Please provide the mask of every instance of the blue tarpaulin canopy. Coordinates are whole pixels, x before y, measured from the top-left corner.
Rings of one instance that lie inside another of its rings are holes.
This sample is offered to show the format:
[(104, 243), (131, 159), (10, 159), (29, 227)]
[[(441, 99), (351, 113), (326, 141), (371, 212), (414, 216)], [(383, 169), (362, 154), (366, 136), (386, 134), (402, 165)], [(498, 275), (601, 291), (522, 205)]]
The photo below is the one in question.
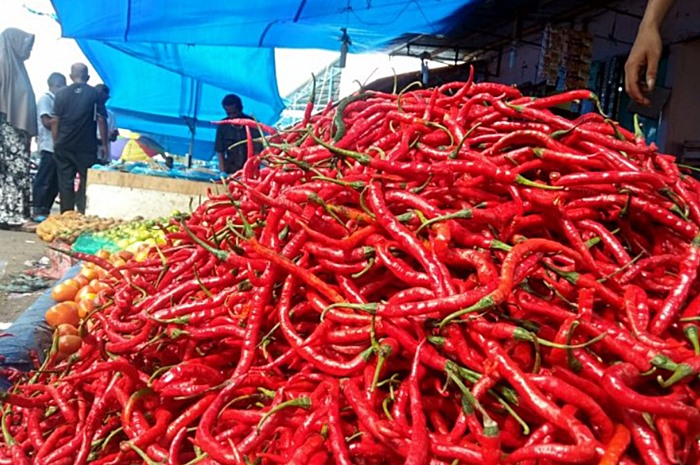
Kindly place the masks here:
[(117, 114), (120, 126), (167, 138), (159, 140), (172, 152), (176, 140), (187, 141), (190, 135), (185, 121), (199, 120), (196, 139), (201, 143), (194, 156), (210, 158), (213, 130), (207, 122), (221, 117), (221, 98), (232, 91), (242, 97), (246, 111), (265, 123), (273, 123), (283, 107), (277, 87), (274, 59), (274, 47), (340, 49), (341, 27), (346, 29), (352, 43), (350, 50), (356, 52), (381, 48), (404, 34), (440, 34), (450, 29), (456, 21), (456, 13), (469, 2), (464, 0), (348, 0), (333, 2), (326, 0), (259, 0), (255, 2), (225, 2), (181, 0), (94, 0), (77, 4), (71, 0), (52, 0), (65, 36), (75, 38), (97, 70), (113, 91), (110, 105)]
[[(214, 127), (210, 122), (224, 117), (221, 101), (224, 95), (233, 92), (242, 96), (245, 110), (262, 122), (274, 123), (284, 106), (277, 89), (274, 65), (274, 51), (269, 49), (245, 49), (205, 46), (189, 46), (172, 44), (115, 43), (79, 38), (78, 43), (90, 61), (111, 88), (110, 108), (116, 113), (119, 126), (148, 134), (157, 140), (169, 151), (175, 153), (188, 153), (191, 134), (191, 124), (196, 123), (195, 145), (193, 153), (198, 158), (209, 159), (213, 153)], [(239, 59), (244, 59), (246, 73), (240, 71)], [(268, 83), (266, 87), (255, 85), (259, 82), (247, 74)], [(220, 67), (214, 72), (213, 68), (217, 63)]]

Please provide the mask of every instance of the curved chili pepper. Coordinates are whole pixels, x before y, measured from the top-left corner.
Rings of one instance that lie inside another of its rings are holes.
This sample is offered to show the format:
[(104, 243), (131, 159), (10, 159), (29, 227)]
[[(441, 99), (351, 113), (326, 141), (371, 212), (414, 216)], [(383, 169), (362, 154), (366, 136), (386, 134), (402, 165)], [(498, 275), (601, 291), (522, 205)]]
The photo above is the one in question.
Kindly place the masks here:
[(621, 363), (606, 369), (606, 376), (603, 380), (603, 384), (608, 391), (616, 395), (620, 404), (635, 410), (657, 414), (665, 417), (686, 419), (695, 428), (700, 428), (700, 411), (681, 402), (659, 397), (641, 395), (633, 390), (630, 386), (639, 382), (641, 378), (639, 373), (633, 365), (626, 363)]
[(680, 306), (685, 300), (698, 274), (698, 269), (700, 266), (700, 236), (697, 236), (690, 245), (686, 257), (680, 262), (679, 279), (678, 284), (665, 300), (662, 307), (655, 315), (650, 324), (650, 332), (655, 335), (659, 335), (665, 331), (673, 322), (673, 318), (681, 311)]
[(623, 411), (623, 422), (631, 434), (632, 439), (645, 463), (660, 465), (670, 465), (664, 455), (653, 431), (638, 412), (628, 411)]
[(426, 341), (424, 338), (417, 346), (416, 351), (411, 367), (411, 371), (407, 382), (409, 386), (410, 410), (412, 422), (411, 429), (411, 448), (404, 463), (407, 465), (426, 465), (428, 462), (428, 446), (429, 440), (426, 420), (421, 399), (420, 380), (418, 372), (420, 367), (420, 353), (422, 348)]
[(581, 227), (594, 233), (600, 238), (602, 243), (608, 248), (618, 263), (623, 266), (628, 265), (632, 260), (627, 251), (624, 247), (607, 228), (605, 228), (602, 224), (592, 220), (585, 219), (578, 222)]
[(214, 124), (221, 125), (229, 124), (232, 125), (237, 125), (242, 126), (253, 129), (260, 129), (265, 132), (269, 134), (277, 134), (277, 130), (272, 127), (251, 119), (241, 118), (232, 118), (228, 119), (211, 122)]
[(426, 271), (431, 281), (433, 290), (441, 296), (449, 295), (455, 292), (447, 282), (442, 270), (437, 266), (436, 258), (428, 253), (418, 241), (416, 237), (395, 219), (389, 210), (385, 202), (381, 188), (378, 183), (371, 183), (368, 189), (368, 202), (377, 217), (378, 223), (420, 263)]
[(628, 446), (631, 440), (631, 436), (629, 431), (623, 424), (616, 424), (614, 435), (611, 437), (606, 446), (605, 452), (598, 463), (598, 465), (617, 465)]
[(573, 250), (556, 242), (544, 239), (530, 239), (514, 246), (508, 254), (503, 262), (501, 273), (500, 281), (497, 288), (481, 299), (475, 304), (463, 310), (453, 313), (444, 319), (440, 324), (442, 326), (463, 315), (472, 312), (490, 308), (499, 304), (503, 301), (510, 292), (514, 284), (513, 280), (516, 266), (523, 258), (531, 253), (538, 252), (549, 252), (562, 253), (578, 262), (582, 261), (581, 256)]
[(590, 417), (595, 428), (600, 431), (601, 441), (606, 442), (610, 441), (614, 436), (615, 432), (613, 424), (609, 416), (594, 399), (583, 392), (576, 387), (552, 376), (542, 375), (531, 375), (529, 378), (537, 387), (557, 398), (565, 402), (578, 408)]
[(498, 371), (504, 378), (509, 381), (527, 404), (545, 418), (566, 431), (576, 442), (575, 446), (562, 445), (543, 448), (535, 445), (528, 449), (522, 448), (508, 456), (508, 461), (515, 461), (533, 457), (550, 457), (556, 460), (563, 460), (573, 463), (583, 463), (595, 457), (595, 441), (590, 431), (571, 415), (566, 414), (549, 400), (535, 387), (530, 384), (512, 361), (494, 341), (487, 340), (477, 334), (476, 341), (483, 350), (487, 351), (494, 357), (498, 364)]

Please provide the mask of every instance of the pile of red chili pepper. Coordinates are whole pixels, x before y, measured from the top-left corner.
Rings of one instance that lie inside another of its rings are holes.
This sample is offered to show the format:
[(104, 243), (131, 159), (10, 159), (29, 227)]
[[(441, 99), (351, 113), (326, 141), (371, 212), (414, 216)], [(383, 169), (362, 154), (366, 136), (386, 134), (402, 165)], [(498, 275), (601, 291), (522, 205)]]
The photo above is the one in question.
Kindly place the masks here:
[[(212, 195), (144, 261), (128, 261), (118, 268), (96, 257), (83, 257), (109, 270), (107, 302), (84, 319), (82, 348), (64, 361), (53, 356), (4, 395), (0, 464), (410, 464), (648, 464), (697, 463), (700, 458), (700, 348), (698, 344), (700, 236), (700, 184), (641, 137), (595, 111), (571, 121), (551, 111), (554, 107), (597, 98), (586, 90), (537, 99), (523, 96), (513, 87), (469, 80), (395, 94), (361, 91), (312, 116), (311, 103), (302, 123), (279, 133), (268, 127), (262, 154), (250, 157), (242, 172), (228, 180), (225, 194)], [(249, 131), (257, 126), (253, 121), (235, 120)]]

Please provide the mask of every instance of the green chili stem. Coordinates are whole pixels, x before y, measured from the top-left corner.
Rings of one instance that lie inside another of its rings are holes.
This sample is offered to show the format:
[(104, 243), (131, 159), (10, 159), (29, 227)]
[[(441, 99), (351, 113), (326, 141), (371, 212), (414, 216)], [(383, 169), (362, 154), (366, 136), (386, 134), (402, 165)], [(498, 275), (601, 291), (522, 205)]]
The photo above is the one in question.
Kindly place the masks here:
[(301, 396), (281, 403), (275, 406), (262, 417), (256, 428), (257, 431), (259, 432), (263, 424), (274, 414), (283, 409), (291, 407), (307, 409), (311, 407), (311, 402), (310, 398), (305, 396)]

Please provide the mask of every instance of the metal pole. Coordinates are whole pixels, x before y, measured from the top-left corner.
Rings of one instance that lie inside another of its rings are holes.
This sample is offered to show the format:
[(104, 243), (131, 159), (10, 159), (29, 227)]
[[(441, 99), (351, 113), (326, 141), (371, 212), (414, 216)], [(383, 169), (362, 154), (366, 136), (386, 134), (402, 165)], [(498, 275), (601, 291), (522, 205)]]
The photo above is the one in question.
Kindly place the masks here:
[(198, 110), (201, 98), (201, 83), (198, 79), (195, 82), (195, 98), (193, 116), (190, 122), (190, 128), (191, 136), (188, 153), (186, 160), (186, 168), (192, 168), (192, 162), (196, 132), (196, 126), (197, 122)]

